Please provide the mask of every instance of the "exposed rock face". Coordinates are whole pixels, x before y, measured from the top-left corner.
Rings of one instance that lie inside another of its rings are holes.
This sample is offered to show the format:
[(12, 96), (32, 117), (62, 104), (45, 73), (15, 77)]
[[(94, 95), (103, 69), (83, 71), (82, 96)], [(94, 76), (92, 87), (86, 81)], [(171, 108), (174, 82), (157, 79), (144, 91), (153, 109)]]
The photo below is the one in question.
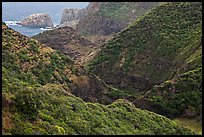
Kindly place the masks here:
[(61, 20), (59, 27), (62, 27), (67, 26), (72, 27), (74, 28), (77, 24), (80, 18), (84, 16), (85, 12), (86, 9), (65, 9), (63, 12)]
[(38, 13), (40, 14), (33, 14), (29, 16), (20, 22), (19, 24), (23, 26), (38, 28), (53, 27), (54, 27), (51, 17), (47, 14), (43, 13)]
[(77, 23), (76, 29), (79, 33), (87, 37), (91, 40), (97, 43), (101, 43), (105, 41), (114, 35), (114, 34), (119, 32), (139, 17), (144, 14), (151, 9), (159, 5), (161, 3), (159, 2), (90, 2), (87, 8), (85, 15), (80, 19), (78, 25)]
[(66, 26), (64, 27), (62, 27), (58, 28), (38, 34), (32, 37), (36, 39), (42, 43), (55, 49), (59, 50), (64, 53), (69, 55), (69, 56), (73, 58), (73, 59), (76, 63), (83, 64), (95, 56), (96, 52), (99, 50), (100, 46), (97, 45), (86, 39), (77, 33), (73, 28)]
[(60, 24), (56, 26), (56, 28), (67, 27), (65, 26), (71, 27), (75, 29), (76, 29), (76, 26), (79, 20), (74, 20), (72, 21), (65, 22), (62, 24)]

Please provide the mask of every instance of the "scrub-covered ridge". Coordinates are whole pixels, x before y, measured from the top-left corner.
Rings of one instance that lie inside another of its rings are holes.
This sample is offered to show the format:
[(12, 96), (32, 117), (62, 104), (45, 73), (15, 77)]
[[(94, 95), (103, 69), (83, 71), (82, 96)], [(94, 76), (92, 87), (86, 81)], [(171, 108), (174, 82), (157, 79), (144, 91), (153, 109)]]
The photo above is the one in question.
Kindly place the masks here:
[[(93, 103), (85, 102), (81, 99), (72, 95), (69, 88), (70, 76), (73, 72), (70, 67), (73, 67), (73, 62), (55, 50), (41, 44), (37, 41), (26, 37), (15, 31), (9, 28), (3, 23), (2, 26), (2, 35), (3, 39), (2, 44), (2, 111), (2, 134), (23, 135), (53, 135), (74, 134), (76, 135), (83, 134), (195, 134), (188, 129), (184, 128), (171, 120), (155, 113), (136, 108), (130, 101), (120, 99), (109, 105), (102, 105), (98, 103)], [(47, 71), (51, 69), (49, 74)]]

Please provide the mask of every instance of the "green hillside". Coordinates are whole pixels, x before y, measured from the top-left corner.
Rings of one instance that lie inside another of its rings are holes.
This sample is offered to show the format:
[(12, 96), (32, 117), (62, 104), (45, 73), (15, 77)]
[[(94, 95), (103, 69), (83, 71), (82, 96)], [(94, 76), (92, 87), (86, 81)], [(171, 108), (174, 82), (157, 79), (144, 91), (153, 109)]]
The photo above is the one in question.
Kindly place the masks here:
[[(182, 72), (189, 70), (193, 67), (197, 67), (201, 66), (201, 38), (202, 34), (201, 30), (202, 26), (202, 7), (201, 3), (183, 3), (179, 2), (177, 3), (170, 3), (162, 5), (135, 21), (133, 25), (128, 27), (111, 40), (107, 42), (98, 57), (90, 63), (90, 70), (95, 73), (106, 82), (111, 84), (117, 87), (131, 90), (133, 92), (139, 91), (155, 84), (158, 84), (175, 76), (176, 73), (180, 74)], [(138, 85), (141, 85), (141, 89), (138, 89)], [(120, 76), (124, 78), (123, 80)]]
[(176, 123), (165, 117), (154, 113), (136, 108), (126, 101), (124, 100), (118, 100), (112, 104), (107, 106), (103, 105), (83, 102), (80, 98), (77, 98), (71, 95), (66, 95), (61, 87), (51, 86), (53, 85), (45, 86), (39, 86), (39, 87), (28, 85), (30, 86), (25, 86), (18, 90), (13, 94), (8, 92), (3, 94), (6, 99), (3, 101), (12, 102), (5, 107), (3, 107), (3, 134), (22, 135), (83, 135), (101, 134), (108, 135), (112, 135), (116, 134), (121, 135), (133, 134), (138, 135), (159, 135), (166, 134), (166, 135), (195, 134), (191, 131), (183, 128)]
[[(185, 73), (181, 74), (176, 80), (172, 80), (166, 81), (159, 85), (156, 85), (149, 91), (143, 96), (137, 99), (136, 99), (135, 103), (136, 105), (149, 110), (152, 110), (160, 114), (165, 115), (169, 117), (176, 117), (181, 116), (192, 117), (196, 117), (198, 121), (202, 121), (202, 68), (197, 68), (199, 69), (194, 69)], [(143, 105), (141, 105), (141, 102), (143, 102)], [(148, 108), (147, 106), (146, 104), (148, 104)]]
[[(142, 13), (136, 13), (134, 8), (138, 3), (131, 4), (127, 2), (121, 3), (99, 2), (101, 3), (92, 3), (88, 6), (87, 13), (96, 17), (96, 24), (92, 26), (92, 30), (86, 31), (88, 24), (80, 31), (95, 34), (99, 30), (97, 23), (102, 23), (101, 34), (108, 35), (113, 32), (109, 27), (104, 30), (103, 22), (110, 24), (111, 20), (125, 24), (131, 20), (135, 20), (132, 24), (120, 32), (121, 29), (114, 32), (118, 34), (101, 46), (103, 47), (97, 50), (93, 49), (94, 53), (87, 54), (82, 47), (80, 50), (75, 44), (80, 42), (90, 47), (91, 42), (87, 41), (79, 36), (75, 31), (69, 28), (65, 29), (57, 29), (57, 31), (49, 31), (52, 42), (43, 37), (46, 42), (47, 46), (32, 38), (27, 37), (12, 29), (2, 22), (2, 134), (5, 135), (187, 135), (202, 134), (202, 53), (202, 2), (173, 2), (163, 3), (149, 11), (151, 6), (157, 6), (153, 3), (139, 3)], [(85, 62), (91, 60), (87, 66), (81, 66), (68, 56), (62, 53), (64, 50), (59, 47), (55, 49), (50, 48), (55, 46), (55, 37), (62, 46), (65, 41), (71, 44), (72, 48), (71, 52), (76, 50), (87, 55)], [(125, 23), (123, 21), (134, 14), (135, 12), (135, 16)], [(141, 16), (135, 21), (136, 15)], [(63, 41), (58, 40), (62, 35)], [(147, 12), (142, 17), (143, 12)], [(87, 58), (93, 55), (92, 58)]]
[[(43, 85), (47, 83), (55, 83), (55, 82), (63, 84), (64, 83), (69, 83), (69, 79), (64, 76), (73, 74), (72, 69), (74, 69), (73, 66), (73, 62), (68, 56), (64, 56), (59, 52), (51, 48), (41, 44), (36, 40), (28, 38), (13, 30), (4, 25), (2, 25), (2, 40), (3, 38), (2, 45), (2, 61), (3, 59), (2, 66), (6, 69), (12, 72), (17, 78), (21, 78), (22, 79), (27, 82), (38, 83)], [(27, 77), (23, 79), (24, 73)], [(28, 78), (30, 79), (25, 79)]]
[[(201, 79), (202, 75), (202, 2), (175, 2), (171, 3), (163, 4), (152, 10), (137, 20), (130, 26), (117, 34), (117, 36), (105, 43), (101, 52), (89, 65), (89, 70), (94, 73), (107, 83), (125, 92), (122, 92), (128, 95), (121, 97), (121, 93), (113, 92), (111, 93), (117, 98), (127, 98), (134, 100), (142, 93), (144, 93), (151, 89), (152, 89), (149, 94), (151, 99), (156, 93), (155, 103), (159, 101), (161, 103), (157, 110), (153, 111), (171, 116), (175, 116), (183, 114), (188, 107), (192, 107), (199, 113), (202, 109), (197, 105), (201, 104), (202, 96), (202, 87), (201, 89), (202, 81)], [(169, 86), (165, 86), (158, 91), (156, 90), (154, 85), (160, 86), (160, 84), (168, 80), (171, 80), (170, 85), (174, 87), (177, 92), (171, 93)], [(140, 100), (138, 102), (137, 106), (141, 106)], [(168, 95), (174, 96), (171, 99)], [(165, 98), (160, 94), (165, 94)], [(145, 108), (149, 108), (148, 104)], [(156, 91), (153, 94), (152, 91)]]
[[(3, 23), (2, 26), (2, 89), (2, 135), (61, 135), (68, 134), (77, 135), (100, 134), (106, 134), (110, 135), (115, 134), (169, 134), (173, 135), (188, 134), (196, 134), (193, 132), (183, 127), (171, 120), (163, 116), (148, 111), (135, 108), (133, 104), (126, 100), (120, 99), (109, 105), (104, 105), (96, 103), (85, 102), (81, 99), (72, 95), (70, 85), (67, 83), (72, 83), (71, 78), (72, 73), (79, 71), (75, 78), (83, 74), (79, 68), (71, 69), (75, 66), (70, 59), (57, 51), (45, 46), (34, 40), (24, 36), (17, 32), (9, 28)], [(56, 72), (59, 75), (55, 76)]]
[(67, 92), (69, 92), (87, 101), (105, 103), (103, 102), (109, 103), (113, 101), (107, 100), (106, 96), (102, 96), (110, 89), (104, 83), (100, 81), (93, 75), (89, 75), (82, 66), (76, 65), (69, 57), (65, 55), (60, 52), (40, 43), (37, 40), (26, 37), (2, 24), (2, 40), (3, 38), (2, 45), (2, 65), (3, 75), (2, 82), (8, 84), (7, 87), (14, 86), (18, 89), (18, 83), (13, 85), (4, 78), (11, 76), (14, 81), (16, 77), (17, 78), (24, 82), (27, 82), (35, 84), (45, 85), (49, 83), (55, 84), (59, 84), (65, 88)]

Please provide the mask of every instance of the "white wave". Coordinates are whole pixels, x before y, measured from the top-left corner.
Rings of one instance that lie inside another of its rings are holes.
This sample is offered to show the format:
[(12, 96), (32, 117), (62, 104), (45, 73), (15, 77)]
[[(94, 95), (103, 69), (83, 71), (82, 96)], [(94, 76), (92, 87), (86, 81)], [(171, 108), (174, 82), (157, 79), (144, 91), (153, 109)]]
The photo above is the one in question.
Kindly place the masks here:
[(3, 21), (7, 24), (5, 25), (19, 25), (17, 23), (19, 22), (17, 21)]
[(40, 28), (40, 30), (53, 30), (50, 28)]

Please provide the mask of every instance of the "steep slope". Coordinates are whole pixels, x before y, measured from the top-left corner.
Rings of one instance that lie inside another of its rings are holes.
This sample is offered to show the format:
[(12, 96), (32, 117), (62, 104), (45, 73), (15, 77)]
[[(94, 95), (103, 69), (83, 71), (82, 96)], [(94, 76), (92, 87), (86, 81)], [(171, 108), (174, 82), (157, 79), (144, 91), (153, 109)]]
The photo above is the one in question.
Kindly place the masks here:
[[(13, 102), (8, 105), (3, 107), (3, 134), (22, 135), (97, 135), (101, 134), (106, 135), (115, 135), (113, 134), (122, 135), (168, 135), (191, 135), (195, 133), (187, 129), (180, 126), (176, 123), (169, 119), (163, 116), (153, 113), (149, 111), (145, 111), (134, 107), (132, 104), (125, 100), (116, 100), (113, 104), (105, 106), (105, 105), (90, 103), (83, 102), (81, 99), (71, 95), (67, 95), (64, 91), (64, 89), (56, 86), (56, 85), (39, 87), (30, 87), (22, 86), (23, 89), (19, 89), (15, 94), (10, 94), (14, 97), (12, 98), (7, 97), (6, 101)], [(36, 106), (35, 108), (32, 106)]]
[(134, 104), (139, 107), (145, 109), (150, 110), (169, 117), (172, 118), (182, 116), (190, 118), (194, 118), (198, 121), (202, 121), (202, 69), (200, 66), (199, 68), (191, 70), (181, 74), (177, 79), (173, 80), (166, 81), (159, 85), (156, 85), (149, 91), (143, 96), (135, 100)]
[(99, 50), (100, 46), (98, 46), (90, 41), (86, 39), (76, 32), (73, 28), (66, 26), (64, 27), (56, 28), (52, 30), (46, 31), (42, 33), (36, 35), (32, 37), (32, 38), (36, 39), (42, 43), (55, 49), (59, 50), (64, 53), (70, 56), (76, 63), (83, 64), (94, 57), (97, 51)]
[[(85, 102), (81, 99), (76, 97), (71, 94), (70, 86), (72, 85), (73, 75), (77, 78), (81, 76), (86, 76), (82, 70), (76, 67), (70, 59), (59, 52), (46, 46), (41, 44), (37, 41), (24, 36), (9, 28), (3, 23), (2, 26), (2, 103), (2, 133), (5, 135), (58, 135), (73, 134), (71, 135), (104, 134), (166, 134), (177, 135), (184, 134), (196, 134), (163, 116), (147, 111), (142, 110), (134, 107), (134, 105), (126, 100), (119, 100), (109, 105), (101, 105), (97, 103), (91, 103)], [(74, 82), (79, 84), (79, 80)], [(99, 92), (100, 88), (96, 88)], [(86, 87), (89, 85), (87, 82)]]
[[(153, 93), (151, 93), (163, 98), (159, 99), (162, 103), (165, 99), (166, 103), (161, 109), (161, 104), (158, 108), (157, 112), (168, 115), (174, 116), (178, 114), (181, 115), (189, 107), (194, 107), (200, 114), (201, 108), (196, 107), (202, 100), (201, 94), (202, 90), (201, 86), (202, 84), (201, 78), (202, 74), (202, 7), (202, 3), (196, 2), (174, 2), (170, 3), (164, 4), (152, 10), (137, 20), (131, 25), (105, 44), (104, 44), (100, 54), (89, 64), (89, 69), (107, 83), (122, 90), (127, 93), (132, 95), (129, 99), (134, 100), (137, 96), (137, 94), (144, 93), (153, 88), (154, 85), (158, 85), (163, 82), (170, 80), (174, 83), (170, 87), (177, 85), (175, 94), (170, 92), (173, 90), (166, 88), (170, 86), (165, 86), (165, 97), (161, 95), (164, 90), (157, 90)], [(179, 99), (185, 100), (184, 101), (177, 101), (178, 107), (171, 101)], [(121, 96), (116, 92), (111, 93), (117, 98), (121, 98)], [(169, 110), (164, 113), (159, 110), (160, 109), (164, 110), (165, 108)], [(141, 100), (136, 105), (142, 105)], [(174, 97), (167, 99), (169, 95)], [(192, 98), (186, 96), (190, 96), (193, 94)], [(191, 103), (196, 100), (195, 104)], [(171, 109), (172, 109), (172, 113), (170, 113)]]
[(85, 10), (87, 9), (64, 9), (62, 15), (60, 25), (58, 27), (68, 26), (74, 28), (76, 28), (76, 26), (81, 17), (83, 17), (85, 13)]
[(113, 35), (126, 27), (136, 19), (151, 9), (155, 7), (161, 3), (159, 2), (90, 2), (86, 10), (85, 16), (82, 17), (79, 21), (76, 28), (79, 33), (85, 36), (96, 43), (100, 43), (105, 41)]
[(75, 65), (73, 61), (67, 56), (58, 51), (51, 48), (38, 42), (37, 40), (31, 39), (9, 28), (5, 25), (2, 25), (2, 49), (3, 49), (2, 53), (2, 57), (3, 63), (2, 61), (3, 71), (5, 67), (5, 69), (11, 71), (12, 77), (16, 77), (20, 79), (25, 82), (36, 83), (43, 85), (50, 83), (56, 83), (62, 85), (69, 92), (75, 95), (80, 97), (86, 101), (97, 102), (104, 103), (104, 102), (108, 103), (112, 102), (105, 97), (105, 92), (109, 91), (109, 87), (108, 87), (94, 75), (90, 75), (86, 72), (84, 68), (78, 65)]

